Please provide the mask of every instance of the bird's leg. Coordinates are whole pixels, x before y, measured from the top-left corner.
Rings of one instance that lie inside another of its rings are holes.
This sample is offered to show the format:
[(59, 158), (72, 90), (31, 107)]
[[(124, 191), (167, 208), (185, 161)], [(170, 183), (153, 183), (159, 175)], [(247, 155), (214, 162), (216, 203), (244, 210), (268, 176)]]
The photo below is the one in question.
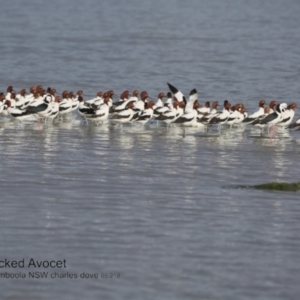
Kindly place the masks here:
[(20, 120), (20, 124), (23, 129), (25, 127), (24, 124), (20, 118), (19, 122)]

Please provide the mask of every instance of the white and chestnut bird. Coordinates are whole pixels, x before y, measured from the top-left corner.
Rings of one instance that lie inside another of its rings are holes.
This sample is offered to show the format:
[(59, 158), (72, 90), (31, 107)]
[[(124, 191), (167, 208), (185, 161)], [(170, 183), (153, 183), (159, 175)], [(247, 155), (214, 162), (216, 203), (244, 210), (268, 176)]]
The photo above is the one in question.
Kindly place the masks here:
[(263, 124), (270, 125), (279, 123), (282, 119), (283, 113), (287, 107), (287, 104), (285, 103), (280, 103), (282, 104), (277, 104), (276, 107), (275, 111), (267, 116), (266, 118), (265, 118), (258, 122), (261, 124)]
[(139, 111), (143, 111), (145, 109), (145, 105), (147, 98), (149, 98), (147, 91), (142, 91), (140, 95), (141, 97), (141, 99), (134, 103), (134, 110)]
[(289, 129), (294, 128), (297, 130), (299, 130), (300, 128), (300, 118), (298, 118), (295, 122), (291, 123), (288, 127)]
[(233, 125), (239, 123), (239, 120), (244, 116), (240, 111), (243, 107), (243, 105), (241, 104), (237, 104), (231, 107), (231, 112), (227, 120), (226, 124), (231, 126), (230, 127), (231, 129)]
[(144, 126), (145, 124), (153, 118), (154, 111), (153, 108), (155, 104), (156, 103), (152, 100), (147, 103), (146, 104), (145, 110), (143, 110), (135, 120), (135, 122), (140, 123)]
[(94, 115), (95, 109), (92, 107), (90, 106), (92, 105), (85, 102), (83, 97), (81, 96), (78, 97), (79, 104), (78, 108), (78, 112), (82, 117), (86, 119), (88, 117)]
[(172, 93), (170, 92), (168, 92), (166, 97), (167, 99), (165, 104), (170, 105), (171, 106), (173, 102), (173, 100)]
[[(280, 122), (282, 119), (283, 113), (287, 107), (287, 104), (285, 103), (280, 103), (282, 104), (277, 104), (274, 112), (265, 117), (260, 120), (257, 120), (251, 124), (254, 125), (259, 125), (260, 128), (261, 126), (261, 134), (263, 133), (263, 129), (267, 126), (268, 126), (268, 131), (269, 131), (271, 126), (276, 124)], [(270, 110), (271, 112), (271, 109)]]
[(164, 105), (160, 107), (156, 107), (154, 110), (154, 116), (157, 117), (160, 115), (170, 111), (173, 109), (173, 104), (172, 93), (170, 92), (168, 92), (166, 96), (167, 98), (167, 99), (166, 103), (162, 104)]
[(197, 114), (198, 116), (198, 109), (200, 108), (200, 104), (198, 100), (198, 94), (196, 89), (192, 89), (190, 92), (188, 100), (186, 101), (185, 108), (185, 113), (192, 113), (194, 111), (195, 107), (195, 103), (197, 100), (197, 109), (196, 107)]
[(139, 96), (139, 91), (138, 90), (134, 90), (132, 93), (132, 94), (129, 98), (129, 100), (132, 100), (136, 102), (140, 99), (138, 98)]
[(156, 116), (156, 120), (159, 120), (168, 125), (175, 122), (176, 120), (180, 115), (179, 111), (178, 110), (179, 106), (179, 102), (177, 101), (176, 100), (173, 104), (172, 108), (169, 111), (165, 111), (167, 112), (160, 114), (157, 118)]
[(271, 100), (269, 105), (270, 109), (270, 114), (274, 112), (276, 109), (277, 101), (276, 100), (272, 100), (272, 102)]
[(242, 121), (244, 122), (242, 123), (250, 124), (254, 122), (255, 120), (263, 115), (264, 115), (264, 110), (265, 100), (260, 100), (259, 103), (259, 107), (258, 111), (257, 111), (250, 115)]
[(154, 106), (153, 108), (154, 110), (154, 116), (155, 118), (159, 116), (160, 115), (160, 111), (159, 110), (164, 107), (164, 104), (163, 99), (165, 96), (164, 92), (160, 92), (158, 95), (158, 97), (157, 101)]
[[(59, 104), (59, 114), (61, 117), (61, 118), (70, 116), (70, 114), (73, 109), (73, 105), (76, 105), (76, 103), (74, 103), (74, 94), (72, 91), (66, 92), (68, 91), (64, 91), (62, 94), (63, 99), (61, 101)], [(79, 107), (79, 102), (78, 105)], [(77, 100), (78, 102), (78, 99)]]
[(25, 89), (21, 89), (16, 95), (16, 101), (15, 106), (20, 109), (24, 109), (30, 102), (30, 101), (26, 99), (26, 89), (24, 88)]
[(206, 101), (204, 106), (202, 107), (200, 107), (197, 109), (198, 113), (198, 117), (200, 117), (206, 114), (209, 114), (210, 112), (210, 102), (208, 101)]
[(131, 122), (133, 117), (135, 113), (134, 109), (133, 111), (135, 100), (132, 101), (128, 102), (125, 109), (119, 112), (115, 113), (112, 117), (112, 121), (116, 122), (120, 124), (130, 123)]
[(231, 104), (226, 100), (224, 102), (224, 106), (223, 111), (219, 114), (215, 116), (209, 120), (209, 124), (218, 124), (220, 129), (224, 123), (225, 124), (227, 121), (230, 115)]
[(51, 110), (51, 105), (47, 102), (46, 97), (44, 97), (45, 94), (43, 90), (39, 90), (39, 92), (36, 91), (34, 95), (34, 101), (33, 101), (26, 107), (26, 111), (40, 117), (42, 117), (46, 114)]
[(95, 109), (93, 114), (90, 114), (85, 117), (86, 119), (91, 120), (98, 123), (99, 122), (103, 123), (103, 122), (107, 120), (109, 115), (109, 109), (111, 104), (110, 101), (110, 96), (108, 94), (104, 99), (104, 100), (103, 104), (102, 104)]
[(130, 92), (127, 90), (126, 90), (122, 92), (120, 96), (120, 98), (118, 102), (115, 102), (112, 104), (117, 106), (123, 103), (129, 99), (130, 97)]
[(295, 115), (295, 109), (297, 108), (297, 104), (295, 103), (290, 103), (282, 114), (281, 122), (280, 120), (277, 124), (277, 126), (283, 127), (286, 127), (290, 125), (292, 122)]
[(78, 90), (76, 93), (75, 97), (73, 97), (73, 100), (72, 107), (71, 111), (74, 111), (78, 109), (80, 101), (79, 103), (79, 97), (83, 95), (83, 91), (82, 90)]
[(145, 109), (146, 107), (146, 102), (149, 97), (147, 91), (142, 91), (140, 95), (141, 97), (141, 99), (136, 102), (134, 102), (134, 106), (133, 110), (135, 111), (135, 115), (133, 117), (133, 121), (137, 120), (138, 118)]
[(264, 109), (264, 114), (259, 117), (253, 122), (251, 123), (253, 126), (261, 128), (261, 131), (265, 126), (266, 125), (261, 125), (259, 122), (265, 118), (269, 115), (271, 110), (269, 106), (266, 106)]
[(243, 105), (239, 110), (239, 114), (237, 119), (234, 124), (241, 124), (245, 118), (247, 118), (248, 115), (245, 107)]
[(220, 114), (217, 110), (218, 104), (219, 106), (218, 101), (213, 101), (212, 106), (211, 104), (211, 109), (209, 113), (202, 114), (198, 114), (197, 121), (206, 125), (208, 124), (211, 119), (219, 114)]
[[(169, 83), (167, 83), (169, 88), (173, 95), (175, 99), (179, 102), (184, 101), (185, 103), (187, 102), (185, 97), (182, 92), (175, 87)], [(168, 98), (169, 100), (169, 97)]]
[(16, 107), (16, 101), (17, 103), (16, 94), (15, 92), (11, 92), (10, 95), (9, 99), (7, 97), (6, 95), (6, 101), (7, 101), (9, 100), (10, 102), (11, 107)]
[(34, 100), (34, 95), (36, 91), (36, 87), (35, 86), (31, 86), (29, 90), (29, 94), (27, 94), (25, 95), (25, 99), (23, 107), (24, 108), (31, 104)]
[(4, 97), (8, 100), (11, 100), (11, 95), (14, 91), (13, 90), (13, 85), (12, 87), (11, 85), (7, 87), (6, 97)]
[(127, 104), (131, 101), (132, 102), (136, 102), (136, 100), (130, 100), (130, 95), (128, 90), (126, 90), (121, 93), (120, 98), (118, 102), (114, 102), (110, 109), (110, 113), (119, 112), (125, 109), (126, 109)]
[(0, 92), (0, 114), (6, 116), (10, 115), (9, 114), (7, 110), (7, 106), (6, 102), (7, 100), (5, 99), (6, 97), (4, 93), (2, 92)]
[(160, 92), (157, 97), (157, 102), (155, 104), (154, 109), (161, 107), (165, 106), (164, 105), (163, 99), (165, 96), (164, 92)]
[(54, 101), (50, 103), (51, 107), (51, 112), (50, 110), (46, 116), (46, 120), (51, 120), (52, 124), (54, 120), (59, 114), (59, 104), (61, 99), (58, 95), (54, 97)]
[[(96, 106), (102, 104), (103, 102), (103, 93), (102, 91), (98, 91), (96, 94), (96, 97), (93, 98), (85, 101), (85, 103), (89, 105), (93, 105), (95, 104)], [(84, 94), (80, 95), (83, 96), (83, 95)]]
[(33, 115), (34, 117), (36, 113), (28, 110), (29, 109), (22, 110), (18, 108), (12, 107), (11, 106), (11, 100), (6, 100), (7, 111), (13, 118), (19, 120), (22, 124), (22, 120), (23, 121), (27, 119), (32, 119)]
[(193, 104), (193, 108), (188, 110), (188, 112), (185, 108), (185, 113), (174, 122), (185, 126), (192, 126), (190, 127), (197, 126), (203, 126), (203, 124), (200, 124), (197, 120), (198, 113), (197, 109), (199, 108), (199, 104), (198, 100), (195, 100)]

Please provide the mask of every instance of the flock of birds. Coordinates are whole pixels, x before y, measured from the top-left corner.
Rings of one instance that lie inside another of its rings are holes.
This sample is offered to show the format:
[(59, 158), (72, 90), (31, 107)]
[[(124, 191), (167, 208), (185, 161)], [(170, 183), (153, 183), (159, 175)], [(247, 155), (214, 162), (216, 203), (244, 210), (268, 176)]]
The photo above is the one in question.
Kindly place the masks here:
[(240, 124), (245, 124), (259, 127), (262, 135), (265, 128), (269, 130), (273, 125), (300, 130), (300, 118), (293, 123), (297, 103), (278, 103), (274, 100), (266, 106), (266, 100), (259, 100), (259, 109), (248, 116), (245, 106), (241, 103), (233, 105), (225, 99), (222, 110), (218, 111), (219, 101), (206, 102), (204, 106), (200, 106), (196, 89), (191, 90), (188, 99), (184, 96), (182, 92), (172, 85), (167, 83), (170, 90), (167, 94), (160, 92), (156, 101), (149, 99), (148, 92), (134, 90), (131, 95), (127, 89), (121, 94), (118, 101), (113, 101), (114, 91), (98, 92), (95, 98), (84, 101), (82, 89), (76, 92), (63, 91), (60, 97), (55, 89), (50, 87), (45, 90), (41, 85), (30, 87), (29, 94), (23, 89), (15, 93), (12, 85), (8, 87), (6, 93), (0, 92), (0, 115), (19, 120), (23, 124), (23, 120), (35, 120), (53, 123), (54, 120), (62, 120), (69, 117), (72, 112), (77, 111), (87, 123), (92, 122), (98, 123), (113, 122), (120, 124), (137, 123), (144, 125), (151, 120), (164, 123), (168, 126), (175, 124), (185, 126), (209, 128), (208, 126), (218, 125), (218, 131), (225, 125), (234, 126)]

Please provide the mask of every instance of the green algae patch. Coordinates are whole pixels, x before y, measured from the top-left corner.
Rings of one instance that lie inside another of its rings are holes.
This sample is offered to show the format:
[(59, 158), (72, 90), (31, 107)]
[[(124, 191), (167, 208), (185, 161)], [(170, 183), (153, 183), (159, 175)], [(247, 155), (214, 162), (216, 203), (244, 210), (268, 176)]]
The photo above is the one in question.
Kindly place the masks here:
[(300, 182), (296, 183), (277, 182), (272, 182), (268, 183), (251, 186), (256, 189), (266, 190), (273, 191), (271, 190), (278, 191), (290, 191), (294, 192), (300, 190)]

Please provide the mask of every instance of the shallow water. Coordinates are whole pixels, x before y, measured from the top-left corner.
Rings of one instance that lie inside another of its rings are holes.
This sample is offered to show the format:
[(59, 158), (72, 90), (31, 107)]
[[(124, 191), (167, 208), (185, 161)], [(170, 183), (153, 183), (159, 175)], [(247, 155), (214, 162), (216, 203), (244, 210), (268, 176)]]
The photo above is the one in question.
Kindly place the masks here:
[[(0, 225), (0, 259), (67, 260), (67, 269), (0, 269), (1, 272), (53, 271), (75, 273), (121, 274), (120, 278), (78, 279), (12, 279), (0, 278), (2, 299), (23, 299), (25, 294), (32, 299), (75, 298), (142, 299), (294, 299), (300, 292), (298, 280), (300, 274), (299, 239), (299, 193), (268, 192), (257, 190), (232, 188), (237, 185), (249, 185), (272, 181), (299, 181), (299, 132), (278, 130), (274, 136), (260, 137), (258, 130), (247, 128), (224, 129), (219, 135), (214, 127), (207, 133), (200, 129), (173, 127), (169, 128), (153, 123), (142, 130), (140, 126), (124, 126), (123, 130), (113, 125), (86, 126), (77, 118), (71, 122), (50, 125), (26, 124), (24, 128), (14, 122), (1, 122)], [(30, 0), (5, 3), (1, 8), (3, 15), (0, 19), (2, 41), (0, 68), (2, 92), (11, 83), (17, 90), (37, 83), (56, 87), (58, 91), (83, 89), (87, 99), (100, 90), (114, 89), (117, 95), (124, 89), (145, 89), (154, 97), (161, 91), (167, 91), (166, 82), (170, 82), (187, 94), (191, 88), (197, 88), (200, 101), (229, 99), (233, 103), (243, 101), (250, 112), (255, 110), (259, 99), (293, 102), (299, 98), (299, 52), (299, 4), (295, 1), (250, 1), (188, 1), (189, 5), (173, 0), (161, 1), (155, 6), (133, 0), (124, 2), (114, 1), (74, 1), (72, 7), (65, 0), (46, 3)]]

